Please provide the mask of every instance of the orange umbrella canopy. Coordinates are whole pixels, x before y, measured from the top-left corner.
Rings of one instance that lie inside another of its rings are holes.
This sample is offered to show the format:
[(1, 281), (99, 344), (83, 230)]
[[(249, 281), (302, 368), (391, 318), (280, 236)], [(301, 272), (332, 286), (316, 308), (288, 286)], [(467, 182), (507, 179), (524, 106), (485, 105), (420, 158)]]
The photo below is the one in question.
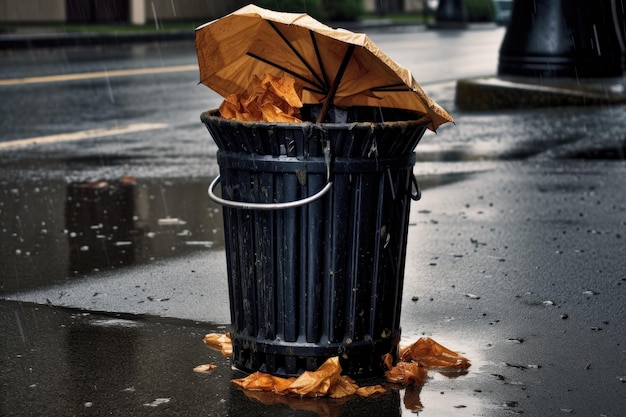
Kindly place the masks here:
[(452, 117), (429, 97), (413, 78), (409, 70), (396, 63), (381, 51), (366, 35), (329, 27), (306, 14), (275, 12), (252, 5), (248, 5), (224, 17), (205, 24), (196, 29), (196, 47), (200, 73), (200, 81), (224, 97), (245, 92), (255, 76), (262, 77), (266, 74), (280, 77), (290, 73), (302, 87), (302, 103), (332, 105), (340, 107), (364, 106), (396, 108), (418, 112), (430, 119), (430, 128), (434, 130), (443, 123), (453, 121)]

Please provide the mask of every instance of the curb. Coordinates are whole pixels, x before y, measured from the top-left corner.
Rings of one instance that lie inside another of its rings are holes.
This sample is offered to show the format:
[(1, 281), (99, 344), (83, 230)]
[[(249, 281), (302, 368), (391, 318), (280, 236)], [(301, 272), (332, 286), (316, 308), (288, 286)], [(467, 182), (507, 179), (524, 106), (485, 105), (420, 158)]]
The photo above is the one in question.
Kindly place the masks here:
[[(193, 41), (195, 37), (195, 30), (168, 30), (162, 32), (152, 31), (148, 32), (118, 33), (72, 32), (30, 33), (0, 33), (0, 50), (35, 48), (69, 47), (78, 46), (113, 45), (136, 43), (175, 41)], [(424, 24), (416, 23), (395, 23), (387, 19), (376, 19), (356, 22), (330, 22), (330, 26), (361, 32), (368, 29), (390, 27), (424, 27)]]
[(467, 111), (482, 111), (529, 108), (565, 106), (608, 105), (622, 104), (626, 103), (626, 77), (617, 78), (577, 80), (567, 80), (559, 79), (555, 80), (521, 79), (504, 79), (496, 77), (484, 78), (462, 79), (457, 81), (456, 89), (455, 102), (459, 109)]
[(0, 50), (14, 49), (37, 48), (65, 47), (80, 46), (109, 45), (116, 45), (132, 43), (170, 41), (195, 40), (195, 31), (168, 31), (166, 32), (124, 33), (117, 33), (109, 34), (103, 33), (81, 32), (72, 33), (66, 32), (34, 34), (18, 34), (0, 35)]

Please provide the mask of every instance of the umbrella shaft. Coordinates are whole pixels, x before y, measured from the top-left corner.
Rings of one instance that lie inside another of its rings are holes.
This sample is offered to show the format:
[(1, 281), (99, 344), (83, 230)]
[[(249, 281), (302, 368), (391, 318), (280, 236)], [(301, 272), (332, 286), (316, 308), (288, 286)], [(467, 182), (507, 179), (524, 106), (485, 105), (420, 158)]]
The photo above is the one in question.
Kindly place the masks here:
[(349, 44), (346, 53), (343, 58), (326, 100), (323, 105), (322, 109), (317, 119), (317, 123), (322, 123), (330, 106), (332, 105), (333, 100), (346, 69), (351, 57), (355, 47), (353, 44)]

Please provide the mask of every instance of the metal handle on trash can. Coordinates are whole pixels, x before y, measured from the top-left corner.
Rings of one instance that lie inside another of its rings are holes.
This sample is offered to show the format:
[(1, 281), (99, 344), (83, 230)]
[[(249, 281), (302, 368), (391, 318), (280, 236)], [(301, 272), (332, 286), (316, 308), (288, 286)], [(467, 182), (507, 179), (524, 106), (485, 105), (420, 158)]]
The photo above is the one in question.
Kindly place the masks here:
[(303, 206), (316, 200), (322, 197), (329, 191), (333, 184), (332, 178), (331, 157), (330, 144), (328, 141), (324, 148), (324, 154), (326, 166), (326, 176), (327, 184), (319, 191), (314, 195), (298, 200), (280, 203), (258, 203), (244, 202), (224, 199), (215, 195), (214, 190), (217, 185), (221, 180), (221, 176), (219, 175), (213, 180), (208, 189), (208, 195), (213, 201), (221, 205), (234, 208), (245, 209), (272, 210), (292, 208)]
[(418, 184), (417, 179), (414, 174), (411, 174), (411, 181), (412, 189), (414, 188), (415, 189), (415, 193), (411, 192), (410, 194), (410, 198), (414, 201), (419, 201), (421, 198), (421, 191)]
[(333, 184), (330, 180), (320, 191), (313, 195), (302, 199), (289, 202), (277, 203), (257, 203), (243, 202), (223, 199), (214, 194), (214, 189), (221, 180), (220, 175), (218, 175), (209, 186), (208, 191), (209, 197), (215, 202), (221, 205), (234, 208), (245, 209), (250, 209), (271, 210), (293, 208), (305, 205), (320, 198), (329, 191)]

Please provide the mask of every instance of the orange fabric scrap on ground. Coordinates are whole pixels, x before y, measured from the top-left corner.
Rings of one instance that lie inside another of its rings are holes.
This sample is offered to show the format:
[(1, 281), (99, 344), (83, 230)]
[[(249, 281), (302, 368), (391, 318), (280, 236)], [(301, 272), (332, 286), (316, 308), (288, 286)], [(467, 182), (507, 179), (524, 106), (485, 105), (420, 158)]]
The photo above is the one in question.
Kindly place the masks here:
[(206, 345), (214, 349), (220, 350), (224, 355), (228, 355), (232, 354), (232, 341), (230, 337), (230, 333), (223, 334), (212, 333), (205, 335), (203, 340)]
[(355, 394), (366, 396), (385, 392), (384, 388), (379, 385), (368, 387), (359, 387), (351, 377), (341, 375), (341, 368), (338, 357), (332, 357), (327, 360), (315, 371), (306, 371), (297, 378), (282, 378), (259, 372), (254, 373), (245, 378), (237, 379), (231, 381), (237, 386), (247, 390), (259, 390), (272, 392), (283, 395), (297, 395), (303, 397), (317, 397), (328, 396), (332, 398), (343, 398)]
[(472, 365), (469, 360), (445, 347), (430, 338), (420, 338), (413, 344), (404, 348), (400, 349), (400, 360), (406, 362), (412, 361), (417, 362), (430, 369), (449, 369), (463, 370), (468, 368)]
[(199, 373), (209, 373), (214, 370), (217, 366), (213, 364), (202, 364), (204, 365), (199, 365), (194, 368), (193, 371)]
[(472, 366), (469, 360), (445, 347), (430, 338), (420, 338), (414, 343), (404, 348), (400, 348), (399, 361), (394, 367), (392, 362), (393, 358), (390, 354), (386, 354), (383, 358), (388, 370), (385, 374), (388, 381), (408, 385), (422, 385), (427, 377), (427, 372), (429, 369), (462, 371)]
[(294, 78), (288, 75), (278, 78), (266, 73), (263, 79), (255, 75), (246, 92), (242, 94), (232, 94), (226, 97), (219, 108), (221, 117), (243, 121), (254, 121), (297, 123), (303, 122), (300, 118), (300, 109), (303, 105), (301, 98), (302, 88), (297, 85)]
[(427, 377), (427, 369), (418, 362), (406, 362), (400, 361), (394, 366), (388, 368), (389, 370), (384, 374), (389, 382), (397, 383), (407, 385), (423, 385)]

